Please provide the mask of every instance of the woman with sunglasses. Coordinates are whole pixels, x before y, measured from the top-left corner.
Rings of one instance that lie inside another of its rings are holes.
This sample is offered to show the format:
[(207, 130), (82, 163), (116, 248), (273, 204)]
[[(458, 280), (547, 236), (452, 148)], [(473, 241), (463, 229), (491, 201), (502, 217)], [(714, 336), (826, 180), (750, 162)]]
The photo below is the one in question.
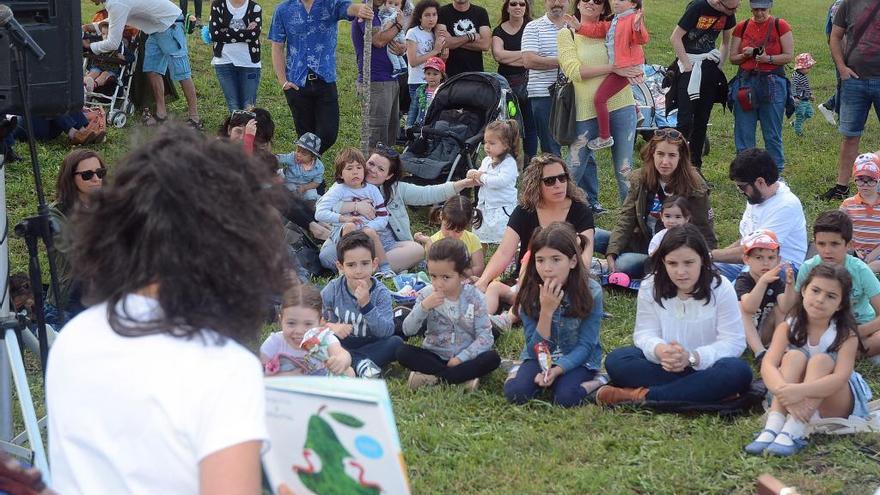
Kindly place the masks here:
[[(389, 263), (394, 273), (411, 268), (425, 258), (425, 248), (413, 240), (407, 206), (425, 206), (442, 203), (465, 189), (473, 187), (477, 184), (470, 179), (429, 186), (422, 186), (400, 181), (403, 170), (400, 155), (393, 149), (379, 142), (367, 160), (366, 173), (366, 182), (379, 187), (386, 202), (385, 206), (389, 217), (387, 228), (378, 232)], [(376, 213), (374, 206), (364, 202), (344, 202), (334, 207), (334, 211), (341, 213), (355, 213), (371, 219), (375, 217)], [(335, 270), (335, 264), (337, 259), (335, 243), (328, 239), (322, 246), (319, 257), (322, 265), (329, 270)]]
[(492, 281), (501, 275), (516, 255), (517, 274), (520, 270), (522, 257), (526, 253), (534, 231), (537, 227), (546, 227), (555, 222), (567, 222), (573, 226), (576, 232), (585, 236), (591, 242), (583, 249), (582, 258), (585, 263), (591, 263), (593, 251), (594, 225), (593, 215), (583, 192), (571, 179), (570, 173), (564, 161), (557, 156), (544, 153), (533, 158), (522, 174), (520, 190), (519, 204), (511, 214), (500, 244), (475, 285), (484, 293)]
[[(593, 153), (587, 146), (587, 141), (599, 136), (597, 116), (593, 102), (600, 85), (608, 74), (615, 73), (625, 77), (635, 77), (643, 75), (639, 67), (615, 68), (609, 61), (605, 40), (576, 35), (569, 29), (559, 30), (557, 38), (560, 68), (574, 84), (577, 106), (577, 139), (569, 148), (573, 180), (584, 189), (595, 214), (602, 214), (605, 210), (599, 203), (599, 186), (597, 166)], [(632, 154), (638, 115), (632, 92), (628, 85), (608, 100), (608, 105), (611, 133), (614, 139), (614, 144), (611, 149), (620, 203), (625, 199), (629, 187), (627, 177), (632, 167)], [(578, 0), (574, 7), (574, 17), (568, 17), (569, 28), (577, 29), (580, 23), (597, 23), (611, 18), (611, 9), (608, 0)]]
[(492, 55), (498, 63), (498, 74), (502, 75), (508, 82), (512, 91), (517, 97), (524, 125), (523, 130), (523, 145), (526, 164), (537, 153), (538, 135), (527, 94), (528, 76), (529, 71), (524, 66), (521, 48), (522, 35), (526, 24), (532, 20), (529, 0), (506, 0), (502, 6), (501, 23), (492, 31)]
[(631, 184), (628, 194), (619, 214), (616, 225), (611, 232), (599, 229), (596, 234), (596, 251), (606, 255), (609, 272), (624, 272), (632, 278), (642, 278), (645, 272), (645, 263), (648, 258), (647, 249), (652, 236), (664, 227), (659, 220), (661, 207), (666, 196), (675, 195), (686, 198), (692, 209), (691, 223), (702, 233), (711, 250), (716, 246), (717, 242), (714, 230), (708, 185), (691, 163), (688, 143), (680, 132), (673, 128), (658, 129), (651, 140), (642, 149), (643, 166), (630, 175)]
[(78, 285), (74, 283), (72, 276), (72, 267), (70, 263), (70, 217), (77, 211), (91, 208), (93, 194), (103, 187), (107, 169), (102, 157), (96, 152), (86, 149), (74, 149), (63, 159), (56, 185), (56, 202), (50, 206), (50, 214), (57, 228), (54, 238), (54, 249), (50, 254), (54, 259), (58, 284), (58, 292), (50, 291), (46, 305), (47, 321), (60, 326), (83, 309), (80, 300), (81, 295)]

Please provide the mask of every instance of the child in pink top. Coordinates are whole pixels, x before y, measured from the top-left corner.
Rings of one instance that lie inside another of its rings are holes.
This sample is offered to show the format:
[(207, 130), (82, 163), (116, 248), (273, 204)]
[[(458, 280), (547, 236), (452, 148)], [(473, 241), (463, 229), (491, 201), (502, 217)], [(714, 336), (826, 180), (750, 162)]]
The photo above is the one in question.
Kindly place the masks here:
[[(612, 0), (611, 5), (615, 14), (611, 21), (581, 24), (578, 34), (593, 38), (605, 38), (610, 62), (616, 69), (642, 65), (645, 61), (644, 52), (642, 46), (649, 41), (649, 34), (643, 22), (642, 0)], [(608, 100), (631, 83), (629, 79), (613, 72), (607, 75), (600, 85), (594, 98), (599, 130), (599, 136), (587, 142), (589, 149), (596, 150), (612, 146), (614, 141), (610, 131), (610, 120), (608, 108)]]

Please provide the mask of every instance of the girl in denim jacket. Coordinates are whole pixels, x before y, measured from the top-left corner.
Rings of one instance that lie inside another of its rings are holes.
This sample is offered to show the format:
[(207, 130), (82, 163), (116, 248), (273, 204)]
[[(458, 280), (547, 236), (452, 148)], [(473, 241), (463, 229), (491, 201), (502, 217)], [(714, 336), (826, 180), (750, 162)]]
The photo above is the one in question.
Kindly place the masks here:
[(449, 237), (439, 240), (431, 245), (428, 254), (428, 273), (432, 284), (420, 291), (412, 311), (403, 322), (403, 332), (407, 335), (417, 335), (427, 319), (427, 330), (421, 347), (404, 344), (398, 348), (397, 357), (399, 363), (411, 370), (408, 385), (413, 389), (442, 382), (453, 384), (465, 383), (472, 391), (478, 384), (479, 377), (489, 374), (500, 365), (499, 355), (492, 349), (494, 341), (483, 294), (467, 281), (466, 271), (470, 268), (470, 258), (467, 247), (461, 240)]
[[(576, 233), (567, 222), (555, 222), (535, 232), (530, 245), (532, 255), (524, 268), (525, 274), (514, 307), (523, 322), (525, 342), (521, 357), (523, 362), (514, 376), (503, 385), (508, 401), (518, 404), (526, 403), (545, 389), (551, 390), (553, 402), (566, 408), (581, 404), (589, 390), (598, 386), (597, 374), (601, 364), (602, 350), (599, 340), (599, 327), (602, 314), (602, 292), (600, 286), (590, 278), (581, 258), (581, 253), (589, 241)], [(552, 366), (545, 371), (539, 362), (535, 347), (542, 342), (546, 345), (552, 359)]]

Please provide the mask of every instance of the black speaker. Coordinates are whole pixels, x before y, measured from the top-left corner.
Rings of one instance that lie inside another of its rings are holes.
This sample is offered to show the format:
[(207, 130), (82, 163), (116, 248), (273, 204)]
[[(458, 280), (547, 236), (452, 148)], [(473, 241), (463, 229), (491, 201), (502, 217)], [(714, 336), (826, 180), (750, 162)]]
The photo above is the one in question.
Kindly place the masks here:
[[(17, 0), (6, 0), (16, 19), (47, 54), (43, 60), (38, 61), (26, 51), (31, 110), (33, 115), (50, 117), (64, 114), (83, 105), (82, 37), (80, 1), (67, 0), (27, 1)], [(23, 115), (24, 103), (20, 97), (18, 85), (18, 71), (10, 45), (12, 41), (6, 27), (0, 29), (0, 113)]]

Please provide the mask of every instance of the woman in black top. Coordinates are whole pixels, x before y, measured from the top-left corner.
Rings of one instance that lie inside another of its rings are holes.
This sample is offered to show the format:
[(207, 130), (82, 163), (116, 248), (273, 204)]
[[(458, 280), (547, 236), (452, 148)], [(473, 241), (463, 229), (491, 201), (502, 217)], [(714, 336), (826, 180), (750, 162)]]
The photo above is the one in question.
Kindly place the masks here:
[(527, 96), (528, 71), (523, 64), (521, 48), (521, 40), (525, 25), (532, 20), (528, 0), (505, 0), (502, 8), (501, 23), (493, 30), (492, 47), (493, 56), (499, 64), (497, 73), (506, 78), (513, 92), (517, 97), (524, 124), (523, 131), (523, 144), (526, 164), (537, 152), (538, 141), (536, 128)]
[(516, 255), (518, 272), (522, 257), (528, 249), (533, 231), (539, 226), (545, 227), (554, 222), (563, 221), (570, 223), (578, 233), (585, 235), (591, 242), (583, 251), (582, 256), (586, 264), (592, 261), (594, 231), (595, 227), (592, 212), (586, 200), (584, 192), (570, 180), (570, 174), (564, 161), (559, 157), (548, 154), (541, 154), (533, 159), (523, 173), (520, 191), (519, 205), (515, 208), (509, 219), (508, 224), (498, 248), (487, 265), (481, 277), (474, 285), (484, 292), (491, 281), (500, 275)]
[(261, 74), (261, 60), (260, 37), (264, 12), (259, 4), (253, 0), (212, 0), (209, 31), (213, 46), (212, 64), (225, 97), (229, 111), (243, 110), (255, 105)]

